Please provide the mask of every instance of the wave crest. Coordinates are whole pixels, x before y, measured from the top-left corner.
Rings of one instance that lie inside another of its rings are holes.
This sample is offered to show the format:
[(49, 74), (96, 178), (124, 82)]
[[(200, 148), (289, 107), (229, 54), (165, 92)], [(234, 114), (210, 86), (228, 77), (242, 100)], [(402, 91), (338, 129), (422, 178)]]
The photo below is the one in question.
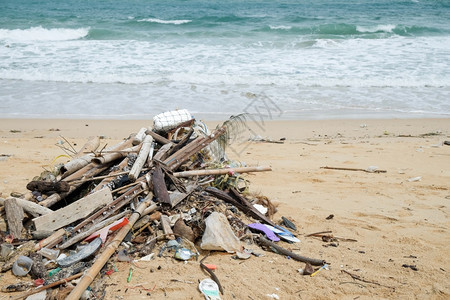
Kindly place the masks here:
[(69, 28), (54, 28), (48, 29), (40, 26), (38, 27), (33, 27), (26, 29), (14, 29), (10, 30), (6, 29), (0, 29), (0, 40), (28, 41), (53, 41), (76, 40), (87, 36), (89, 32), (89, 28), (67, 29)]
[(386, 32), (391, 33), (396, 27), (396, 25), (388, 24), (387, 25), (383, 25), (367, 26), (356, 26), (356, 30), (361, 33), (369, 33)]
[(140, 22), (146, 22), (164, 24), (170, 24), (179, 25), (189, 23), (193, 21), (191, 20), (163, 20), (155, 18), (146, 18), (148, 19), (142, 19), (137, 21)]

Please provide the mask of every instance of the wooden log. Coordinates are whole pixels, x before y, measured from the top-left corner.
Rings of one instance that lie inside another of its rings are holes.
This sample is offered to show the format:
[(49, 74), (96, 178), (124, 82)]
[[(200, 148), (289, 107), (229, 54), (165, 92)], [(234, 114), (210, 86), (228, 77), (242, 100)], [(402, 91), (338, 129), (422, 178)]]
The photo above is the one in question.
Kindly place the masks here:
[(68, 183), (64, 181), (53, 182), (43, 181), (32, 181), (27, 184), (26, 188), (31, 191), (38, 191), (44, 194), (45, 194), (49, 192), (55, 192), (59, 193), (64, 192), (68, 192), (70, 188), (70, 187)]
[(142, 143), (142, 145), (137, 158), (135, 162), (132, 167), (128, 176), (131, 182), (134, 182), (138, 178), (141, 171), (144, 165), (147, 160), (153, 140), (153, 139), (150, 135), (146, 135)]
[(170, 198), (168, 192), (164, 178), (164, 174), (159, 164), (157, 163), (153, 172), (152, 178), (153, 186), (153, 191), (156, 197), (157, 202), (169, 204), (171, 204)]
[[(33, 202), (23, 199), (12, 197), (10, 197), (16, 199), (17, 203), (23, 208), (23, 210), (35, 217), (53, 212), (54, 211), (50, 209), (42, 206)], [(4, 206), (5, 199), (0, 198), (0, 204)]]
[(101, 190), (90, 194), (85, 197), (80, 199), (73, 203), (58, 210), (43, 216), (33, 219), (36, 230), (56, 230), (73, 222), (86, 217), (99, 207), (107, 204), (113, 201), (111, 191), (108, 189), (103, 189)]
[(154, 132), (153, 132), (151, 128), (148, 128), (146, 132), (146, 134), (152, 136), (154, 140), (158, 142), (160, 144), (164, 145), (170, 143), (171, 143), (171, 141), (164, 137)]
[(170, 224), (170, 220), (168, 216), (163, 214), (162, 213), (160, 220), (163, 232), (168, 238), (169, 239), (175, 239), (175, 237), (171, 228)]
[(22, 222), (24, 217), (24, 213), (22, 208), (17, 202), (16, 198), (9, 198), (4, 201), (4, 205), (5, 209), (7, 222), (9, 231), (11, 235), (12, 235), (14, 239), (20, 239), (22, 234), (23, 225)]
[(129, 223), (120, 229), (116, 235), (111, 243), (106, 246), (104, 251), (99, 256), (93, 265), (86, 272), (72, 292), (68, 296), (65, 300), (75, 300), (79, 299), (84, 292), (100, 271), (109, 259), (115, 252), (119, 246), (122, 241), (131, 229), (135, 223), (139, 218), (141, 214), (151, 203), (151, 197), (147, 197), (138, 207), (129, 219)]
[(216, 169), (196, 170), (180, 172), (172, 173), (176, 177), (189, 177), (193, 176), (212, 175), (221, 175), (231, 173), (229, 172), (236, 173), (261, 172), (267, 171), (271, 171), (273, 170), (269, 167), (265, 167), (260, 166), (256, 167), (246, 167), (230, 168)]
[(140, 129), (133, 139), (132, 144), (133, 145), (135, 146), (138, 145), (143, 142), (143, 141), (146, 136), (146, 134), (147, 128), (144, 127)]
[[(68, 192), (62, 193), (61, 194), (55, 193), (51, 195), (46, 199), (39, 203), (41, 205), (47, 207), (49, 207), (55, 204), (69, 195), (79, 188), (83, 183), (83, 181), (78, 181), (80, 182), (74, 183), (72, 184)], [(84, 172), (80, 178), (87, 177), (87, 178), (92, 177), (100, 173), (109, 168), (109, 165), (103, 165), (97, 166), (97, 167), (92, 164), (89, 164), (84, 168), (76, 172), (77, 173), (81, 172), (86, 168), (87, 171)], [(75, 173), (66, 178), (67, 179), (73, 175), (75, 175)]]

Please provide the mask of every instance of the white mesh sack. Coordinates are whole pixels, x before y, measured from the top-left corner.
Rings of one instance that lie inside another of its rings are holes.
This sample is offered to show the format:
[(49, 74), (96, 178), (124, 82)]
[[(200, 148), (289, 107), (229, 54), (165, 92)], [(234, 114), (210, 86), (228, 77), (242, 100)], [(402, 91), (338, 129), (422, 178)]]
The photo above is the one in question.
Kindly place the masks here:
[(192, 116), (187, 109), (182, 109), (182, 110), (178, 110), (165, 112), (157, 115), (153, 118), (153, 128), (157, 131), (167, 131), (172, 129), (178, 126), (179, 124), (190, 120), (194, 118)]

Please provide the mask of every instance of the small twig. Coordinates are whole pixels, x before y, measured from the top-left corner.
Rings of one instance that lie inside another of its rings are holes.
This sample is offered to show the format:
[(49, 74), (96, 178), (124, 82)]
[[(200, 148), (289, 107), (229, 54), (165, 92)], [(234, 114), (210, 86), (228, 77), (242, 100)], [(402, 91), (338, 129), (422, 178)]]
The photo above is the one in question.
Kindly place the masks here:
[(329, 234), (333, 232), (331, 231), (320, 231), (322, 232), (317, 232), (306, 235), (305, 236), (305, 237), (316, 236), (320, 237), (323, 234)]
[(69, 145), (73, 152), (73, 154), (76, 154), (77, 152), (76, 150), (66, 138), (61, 135), (58, 135)]
[(385, 173), (388, 171), (384, 170), (372, 170), (357, 168), (348, 168), (334, 167), (330, 167), (326, 166), (324, 167), (320, 167), (323, 169), (339, 170), (350, 171), (360, 171), (370, 173)]
[(340, 285), (345, 284), (355, 284), (361, 287), (367, 288), (366, 287), (366, 286), (357, 282), (353, 282), (347, 281), (349, 282), (341, 282), (339, 283)]
[(341, 272), (345, 273), (351, 276), (352, 278), (352, 279), (361, 281), (367, 283), (376, 285), (388, 288), (395, 289), (394, 287), (383, 285), (377, 282), (364, 279), (359, 276), (360, 275), (353, 274), (345, 270), (341, 270)]
[(218, 278), (212, 270), (211, 270), (203, 264), (203, 261), (210, 255), (210, 251), (205, 257), (200, 260), (200, 266), (202, 270), (206, 271), (217, 284), (222, 295), (224, 294), (223, 289)]

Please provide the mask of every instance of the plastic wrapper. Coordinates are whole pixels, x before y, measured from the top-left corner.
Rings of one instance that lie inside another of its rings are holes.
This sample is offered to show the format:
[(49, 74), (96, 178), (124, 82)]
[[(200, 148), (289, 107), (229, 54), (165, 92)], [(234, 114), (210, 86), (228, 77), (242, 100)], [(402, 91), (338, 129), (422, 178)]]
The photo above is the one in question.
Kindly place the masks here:
[(240, 251), (241, 247), (239, 239), (235, 236), (226, 218), (222, 213), (214, 212), (205, 219), (206, 228), (204, 233), (202, 237), (202, 241), (200, 247), (205, 250), (217, 250), (226, 251), (230, 253), (233, 253), (237, 251)]

